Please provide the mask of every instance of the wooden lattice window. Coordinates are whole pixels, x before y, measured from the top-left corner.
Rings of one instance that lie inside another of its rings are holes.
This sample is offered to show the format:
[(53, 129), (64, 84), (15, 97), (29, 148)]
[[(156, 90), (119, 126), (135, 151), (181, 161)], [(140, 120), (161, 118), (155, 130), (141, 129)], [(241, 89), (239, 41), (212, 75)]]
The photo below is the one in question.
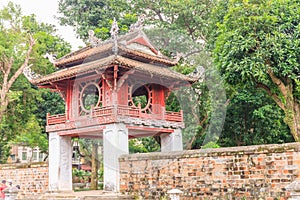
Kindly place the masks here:
[(92, 107), (94, 108), (98, 107), (102, 107), (103, 103), (103, 92), (102, 83), (101, 79), (96, 79), (98, 80), (94, 80), (82, 82), (79, 85), (79, 115), (82, 116), (90, 113)]
[(152, 113), (152, 105), (153, 93), (151, 85), (147, 84), (143, 84), (138, 82), (132, 83), (134, 82), (129, 82), (129, 85), (128, 90), (129, 88), (128, 95), (129, 95), (128, 100), (128, 104), (129, 106), (138, 107), (140, 104), (141, 108), (141, 111), (144, 113)]

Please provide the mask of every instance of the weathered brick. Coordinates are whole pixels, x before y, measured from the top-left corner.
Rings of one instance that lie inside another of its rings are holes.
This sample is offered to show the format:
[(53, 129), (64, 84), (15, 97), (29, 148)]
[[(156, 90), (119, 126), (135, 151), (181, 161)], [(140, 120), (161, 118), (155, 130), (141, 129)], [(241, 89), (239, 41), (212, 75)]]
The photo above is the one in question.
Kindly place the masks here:
[(0, 179), (12, 179), (14, 184), (18, 184), (21, 188), (21, 192), (25, 195), (29, 194), (30, 195), (36, 195), (42, 193), (46, 193), (44, 192), (48, 190), (48, 164), (46, 163), (34, 163), (30, 165), (20, 164), (18, 164), (0, 165)]
[[(161, 194), (169, 188), (178, 188), (185, 192), (181, 199), (225, 199), (230, 197), (238, 199), (244, 197), (251, 199), (274, 199), (274, 196), (279, 197), (288, 197), (290, 193), (284, 189), (289, 184), (299, 175), (300, 161), (299, 143), (292, 143), (292, 144), (240, 147), (213, 149), (186, 151), (181, 154), (177, 152), (172, 156), (172, 153), (162, 154), (156, 153), (156, 157), (155, 161), (142, 154), (137, 156), (136, 163), (143, 159), (149, 162), (147, 170), (151, 170), (155, 166), (160, 169), (164, 168), (165, 163), (174, 163), (168, 166), (168, 170), (160, 170), (160, 173), (151, 173), (149, 178), (145, 180), (138, 176), (134, 181), (146, 185), (146, 187), (136, 184), (136, 190), (131, 188), (129, 192), (135, 194), (139, 194), (145, 198), (147, 192), (147, 199), (159, 199)], [(152, 175), (154, 180), (158, 180), (154, 186), (149, 180)], [(130, 155), (126, 155), (131, 159), (121, 159), (121, 163), (127, 160), (133, 160)], [(132, 180), (125, 175), (121, 181)], [(131, 174), (136, 176), (137, 172), (127, 169)], [(152, 187), (152, 192), (148, 192), (150, 187)]]

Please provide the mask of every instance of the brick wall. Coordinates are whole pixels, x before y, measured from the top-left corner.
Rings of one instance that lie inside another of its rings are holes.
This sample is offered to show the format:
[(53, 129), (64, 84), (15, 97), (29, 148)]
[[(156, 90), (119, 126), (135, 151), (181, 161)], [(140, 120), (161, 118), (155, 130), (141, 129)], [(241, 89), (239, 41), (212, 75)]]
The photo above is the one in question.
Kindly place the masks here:
[(32, 163), (31, 165), (25, 164), (6, 164), (0, 165), (0, 180), (2, 181), (3, 179), (7, 180), (12, 178), (14, 186), (15, 185), (20, 185), (21, 189), (21, 194), (27, 196), (35, 196), (40, 194), (43, 193), (48, 190), (48, 164), (46, 163)]
[(284, 188), (297, 178), (300, 178), (300, 143), (290, 143), (281, 145), (270, 145), (209, 149), (167, 153), (155, 153), (128, 155), (120, 157), (121, 179), (120, 186), (121, 192), (133, 194), (144, 199), (158, 199), (166, 195), (167, 190), (177, 188), (183, 191), (182, 199), (265, 199), (269, 200), (282, 199), (286, 199), (291, 194)]

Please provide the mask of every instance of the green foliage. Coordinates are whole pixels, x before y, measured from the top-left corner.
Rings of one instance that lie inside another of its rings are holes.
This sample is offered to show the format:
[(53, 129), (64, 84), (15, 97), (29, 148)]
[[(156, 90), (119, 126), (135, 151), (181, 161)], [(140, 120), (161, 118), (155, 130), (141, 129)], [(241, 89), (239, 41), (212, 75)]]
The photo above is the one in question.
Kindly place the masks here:
[(58, 17), (62, 25), (69, 25), (75, 27), (75, 30), (80, 38), (86, 40), (88, 37), (88, 30), (94, 30), (96, 36), (103, 39), (107, 39), (110, 35), (109, 33), (113, 19), (116, 18), (121, 33), (128, 32), (130, 25), (136, 21), (136, 15), (131, 14), (131, 7), (127, 0), (91, 0), (77, 1), (59, 0), (59, 8), (58, 12), (62, 14), (62, 15)]
[[(300, 52), (300, 25), (299, 21), (300, 17), (300, 2), (292, 0), (283, 1), (275, 0), (251, 1), (231, 0), (233, 1), (222, 1), (214, 12), (213, 24), (211, 41), (213, 52), (214, 62), (218, 67), (222, 75), (228, 83), (236, 88), (242, 89), (246, 87), (258, 87), (264, 89), (281, 108), (285, 113), (285, 121), (289, 128), (295, 139), (297, 139), (297, 128), (293, 125), (297, 119), (297, 113), (293, 112), (299, 105), (299, 96)], [(298, 129), (298, 135), (300, 134)]]
[(286, 124), (283, 122), (284, 114), (268, 96), (263, 91), (257, 90), (244, 89), (237, 92), (230, 102), (227, 109), (227, 114), (223, 130), (219, 142), (220, 146), (231, 146), (250, 145), (274, 143), (292, 142), (293, 139)]
[[(194, 41), (200, 39), (205, 41), (206, 39), (205, 35), (206, 35), (208, 29), (207, 22), (209, 15), (214, 4), (214, 2), (209, 0), (191, 0), (181, 1), (177, 0), (173, 1), (163, 0), (158, 1), (142, 0), (137, 0), (131, 2), (133, 9), (135, 9), (138, 14), (142, 13), (146, 15), (147, 18), (146, 23), (154, 25), (161, 28), (167, 28), (168, 31), (173, 30), (177, 32), (177, 36), (179, 32), (180, 33), (190, 37)], [(169, 33), (165, 31), (166, 37), (167, 37)], [(182, 40), (176, 41), (180, 43)]]
[(138, 138), (129, 140), (129, 152), (132, 153), (140, 153), (155, 152), (160, 150), (160, 147), (156, 140), (152, 137), (146, 137), (144, 138)]
[(88, 182), (90, 178), (91, 174), (91, 172), (83, 170), (79, 170), (75, 168), (72, 169), (72, 173), (73, 179), (74, 179), (79, 182)]
[[(49, 90), (37, 90), (37, 88), (30, 84), (28, 80), (21, 74), (15, 81), (7, 93), (8, 99), (8, 103), (7, 108), (4, 108), (4, 115), (0, 127), (0, 132), (1, 136), (0, 143), (0, 161), (5, 163), (9, 148), (9, 144), (21, 144), (35, 148), (37, 145), (42, 151), (47, 152), (47, 136), (44, 129), (45, 123), (46, 112), (54, 110), (58, 113), (63, 113), (64, 106), (61, 98), (56, 96), (56, 98), (51, 97), (51, 100), (46, 102), (51, 95)], [(7, 62), (11, 58), (13, 58), (13, 66), (7, 78), (11, 78), (24, 62), (25, 54), (28, 48), (28, 41), (29, 35), (32, 35), (36, 42), (30, 57), (29, 64), (33, 64), (32, 69), (36, 72), (42, 74), (47, 74), (55, 70), (52, 64), (42, 56), (46, 53), (56, 53), (58, 58), (69, 52), (71, 46), (65, 42), (59, 37), (55, 35), (55, 28), (51, 25), (37, 22), (34, 15), (30, 16), (23, 16), (20, 7), (10, 2), (7, 6), (0, 10), (0, 64)], [(5, 79), (3, 71), (1, 69), (0, 80), (2, 83)]]
[(61, 114), (65, 112), (65, 103), (61, 96), (58, 93), (52, 92), (48, 90), (38, 90), (38, 92), (40, 96), (34, 104), (35, 104), (37, 108), (34, 112), (34, 113), (37, 117), (39, 120), (41, 127), (44, 129), (46, 125), (46, 117), (45, 117), (47, 114), (48, 113), (52, 114), (50, 115)]
[[(79, 144), (80, 149), (80, 153), (84, 156), (85, 163), (91, 164), (92, 162), (92, 147), (93, 143), (96, 144), (98, 144), (100, 146), (102, 143), (102, 141), (94, 139), (79, 138), (75, 138), (72, 140), (77, 140)], [(98, 154), (98, 158), (96, 158), (98, 162), (102, 160), (102, 154)]]
[[(98, 182), (102, 183), (101, 182), (103, 183), (104, 179), (104, 169), (103, 162), (102, 162), (99, 169), (97, 174), (98, 176)], [(102, 187), (101, 189), (103, 189)], [(103, 185), (102, 186), (103, 188)]]
[(207, 143), (202, 147), (202, 149), (213, 148), (220, 148), (220, 146), (216, 143), (212, 141), (211, 141)]
[[(174, 56), (176, 52), (182, 52), (184, 58), (174, 69), (185, 74), (192, 72), (196, 66), (202, 66), (206, 70), (205, 78), (184, 93), (180, 94), (172, 93), (167, 101), (167, 110), (177, 111), (184, 110), (186, 128), (183, 135), (186, 141), (193, 142), (190, 148), (200, 148), (205, 140), (206, 135), (214, 141), (219, 138), (217, 134), (222, 131), (221, 139), (218, 144), (227, 146), (247, 144), (270, 143), (279, 143), (291, 140), (286, 126), (283, 122), (283, 114), (273, 102), (264, 94), (257, 90), (249, 89), (259, 83), (268, 84), (272, 92), (279, 92), (265, 72), (270, 68), (287, 83), (289, 78), (293, 84), (293, 96), (299, 101), (299, 55), (299, 9), (298, 2), (290, 0), (285, 4), (278, 0), (248, 1), (236, 0), (224, 1), (196, 0), (178, 1), (151, 1), (147, 0), (127, 1), (68, 1), (60, 0), (61, 23), (74, 26), (79, 36), (86, 39), (88, 30), (93, 29), (97, 36), (105, 39), (109, 37), (109, 32), (112, 19), (116, 17), (123, 32), (127, 31), (130, 24), (141, 14), (145, 14), (146, 18), (145, 23), (151, 25), (152, 29), (145, 30), (150, 39), (159, 49), (170, 57)], [(226, 82), (227, 98), (231, 100), (224, 103), (225, 96), (222, 85), (223, 81), (217, 74), (211, 63), (210, 52), (204, 51), (204, 46), (208, 47), (209, 51), (213, 51), (214, 61)], [(130, 141), (131, 152), (147, 152), (145, 144), (150, 145), (140, 140), (135, 139)], [(225, 126), (222, 132), (224, 109), (229, 102)], [(194, 102), (192, 105), (181, 102)], [(196, 135), (195, 141), (191, 139)]]
[(42, 134), (42, 130), (35, 116), (33, 115), (31, 115), (28, 120), (25, 126), (21, 131), (12, 141), (13, 144), (20, 146), (26, 146), (31, 148), (32, 149), (36, 148), (34, 147), (39, 147), (42, 152), (47, 152), (48, 148), (48, 140), (45, 134)]
[(9, 121), (5, 116), (2, 120), (2, 121), (0, 124), (0, 163), (6, 163), (6, 161), (9, 155), (10, 147), (8, 144), (10, 140), (12, 140), (14, 136), (14, 132), (12, 131), (10, 127), (11, 125), (12, 124), (8, 123)]
[(271, 67), (277, 76), (281, 77), (286, 76), (294, 80), (299, 72), (299, 31), (299, 21), (300, 17), (299, 4), (291, 0), (283, 2), (275, 0), (265, 0), (260, 2), (244, 1), (230, 1), (228, 4), (228, 9), (222, 21), (217, 23), (218, 29), (215, 52), (215, 61), (225, 76), (226, 80), (233, 84), (239, 83), (241, 81), (251, 81), (253, 77), (259, 81), (268, 81), (266, 70)]

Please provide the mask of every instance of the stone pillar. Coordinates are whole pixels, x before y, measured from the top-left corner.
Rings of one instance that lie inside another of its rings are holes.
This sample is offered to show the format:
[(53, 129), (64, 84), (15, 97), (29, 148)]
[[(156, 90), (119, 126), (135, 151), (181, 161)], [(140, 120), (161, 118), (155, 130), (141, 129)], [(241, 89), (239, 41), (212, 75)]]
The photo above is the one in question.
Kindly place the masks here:
[(118, 158), (123, 154), (127, 154), (129, 153), (128, 142), (128, 130), (125, 125), (126, 124), (120, 123), (115, 123), (117, 124), (112, 124), (106, 125), (106, 127), (103, 131), (103, 150), (104, 172), (104, 190), (113, 191), (117, 192), (118, 190), (119, 192), (120, 178), (119, 162)]
[(285, 188), (289, 191), (290, 191), (290, 198), (289, 196), (288, 200), (299, 200), (300, 198), (300, 181), (298, 180), (296, 180), (294, 181)]
[(173, 133), (169, 134), (169, 133), (162, 134), (160, 135), (161, 141), (161, 152), (179, 151), (181, 151), (183, 150), (182, 137), (182, 133), (181, 129), (175, 129)]
[(49, 133), (49, 190), (50, 192), (61, 191), (72, 191), (72, 154), (71, 137), (63, 136), (59, 136), (57, 133), (53, 132), (54, 133)]

